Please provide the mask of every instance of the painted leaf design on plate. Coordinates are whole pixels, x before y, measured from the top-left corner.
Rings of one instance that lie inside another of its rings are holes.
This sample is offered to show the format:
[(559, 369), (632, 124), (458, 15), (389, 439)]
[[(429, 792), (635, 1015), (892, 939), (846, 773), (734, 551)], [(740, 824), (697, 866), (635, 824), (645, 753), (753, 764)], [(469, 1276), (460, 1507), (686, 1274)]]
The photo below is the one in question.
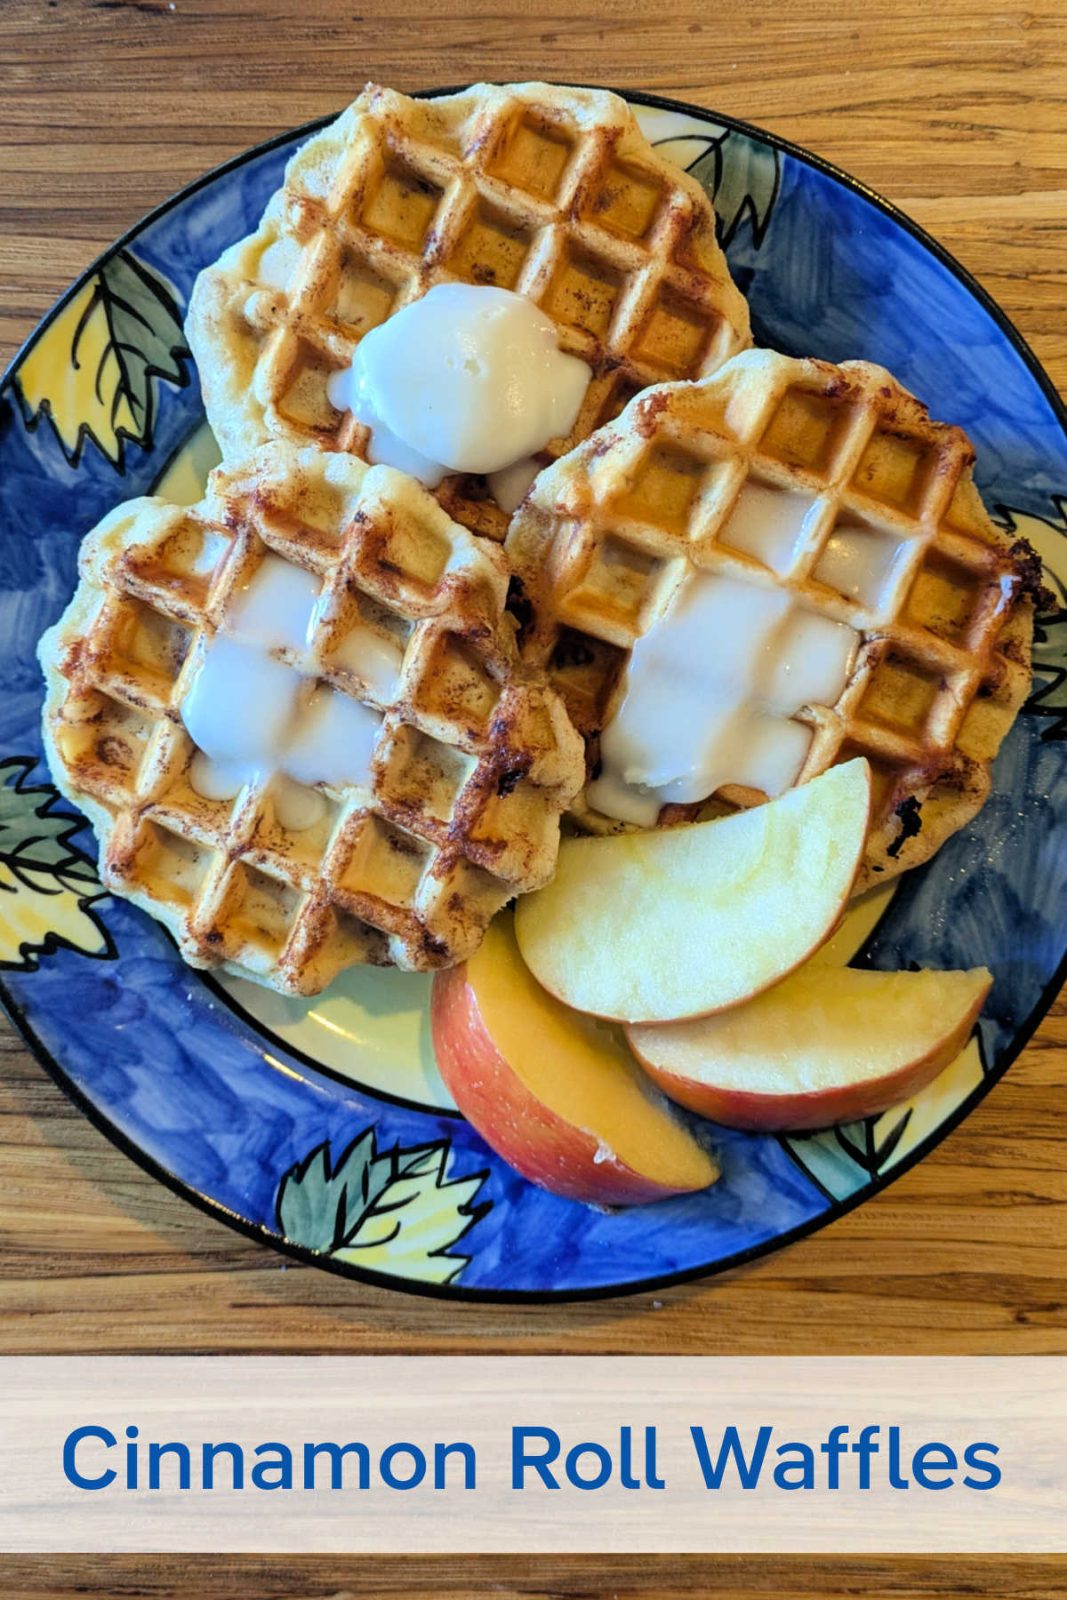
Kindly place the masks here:
[(168, 462), (162, 474), (149, 490), (151, 494), (178, 506), (191, 506), (203, 497), (210, 472), (221, 462), (221, 452), (209, 425), (205, 419), (186, 440), (183, 446)]
[(1033, 655), (1034, 687), (1025, 708), (1028, 713), (1050, 720), (1051, 724), (1044, 732), (1045, 739), (1062, 739), (1067, 736), (1067, 495), (1053, 497), (1056, 515), (1046, 518), (1008, 508), (1003, 513), (1008, 532), (1026, 540), (1041, 557), (1046, 581), (1060, 603), (1051, 613), (1035, 618)]
[(84, 824), (81, 819), (53, 809), (59, 797), (52, 785), (32, 785), (28, 778), (34, 764), (31, 758), (10, 758), (0, 764), (0, 967), (36, 971), (39, 957), (63, 946), (97, 958), (111, 958), (115, 952), (107, 930), (93, 907), (105, 896), (92, 861), (69, 841)]
[(121, 472), (126, 441), (151, 448), (158, 378), (182, 387), (189, 381), (184, 362), (189, 354), (183, 337), (181, 313), (170, 283), (127, 251), (121, 250), (109, 257), (64, 307), (20, 365), (16, 376), (30, 426), (35, 426), (43, 415), (49, 418), (69, 462), (76, 464), (88, 438)]
[(490, 1206), (473, 1203), (487, 1176), (484, 1171), (461, 1177), (450, 1176), (451, 1148), (447, 1140), (379, 1153), (374, 1130), (367, 1127), (333, 1163), (329, 1142), (320, 1146), (283, 1176), (277, 1195), (277, 1218), (283, 1234), (293, 1243), (356, 1266), (437, 1284), (454, 1282), (471, 1258), (450, 1252)]
[(746, 219), (751, 223), (754, 244), (759, 247), (765, 235), (778, 194), (781, 174), (781, 156), (775, 148), (738, 130), (720, 126), (716, 134), (686, 135), (656, 142), (659, 154), (682, 165), (701, 185), (712, 199), (716, 212), (720, 242), (725, 246), (730, 243)]

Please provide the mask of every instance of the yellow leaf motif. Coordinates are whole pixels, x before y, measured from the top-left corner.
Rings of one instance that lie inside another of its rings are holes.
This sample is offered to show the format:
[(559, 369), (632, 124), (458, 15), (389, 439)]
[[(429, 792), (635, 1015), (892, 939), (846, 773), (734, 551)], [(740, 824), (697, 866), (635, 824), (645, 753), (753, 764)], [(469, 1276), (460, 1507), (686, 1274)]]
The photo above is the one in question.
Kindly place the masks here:
[(470, 1258), (444, 1254), (469, 1227), (469, 1209), (484, 1181), (484, 1175), (445, 1182), (447, 1146), (432, 1147), (420, 1161), (398, 1177), (387, 1193), (394, 1210), (370, 1217), (356, 1232), (350, 1244), (334, 1252), (336, 1257), (357, 1266), (438, 1284), (450, 1281)]
[(48, 415), (68, 459), (75, 464), (88, 437), (121, 470), (125, 440), (151, 448), (156, 379), (163, 378), (179, 386), (188, 381), (182, 360), (188, 353), (183, 340), (180, 311), (169, 284), (125, 250), (110, 256), (63, 308), (22, 361), (16, 376), (30, 425)]
[(0, 765), (0, 966), (27, 971), (35, 970), (40, 956), (63, 946), (100, 959), (113, 955), (112, 941), (92, 905), (104, 896), (93, 865), (69, 840), (82, 825), (79, 819), (51, 809), (58, 797), (51, 785), (33, 786), (27, 782), (33, 761), (16, 757)]
[(277, 1194), (277, 1217), (284, 1236), (294, 1243), (347, 1264), (403, 1278), (439, 1284), (455, 1281), (471, 1258), (451, 1251), (489, 1207), (474, 1202), (486, 1178), (484, 1170), (466, 1177), (449, 1177), (452, 1149), (447, 1141), (378, 1153), (374, 1129), (365, 1129), (334, 1164), (329, 1144), (319, 1146), (284, 1175)]
[(177, 506), (191, 506), (203, 497), (209, 473), (221, 462), (221, 453), (206, 419), (195, 429), (180, 450), (168, 464), (160, 478), (151, 488), (150, 493)]
[(6, 892), (15, 894), (13, 900), (0, 899), (0, 965), (26, 967), (29, 953), (45, 951), (51, 939), (95, 957), (107, 953), (107, 936), (89, 910), (84, 896), (72, 888), (62, 887), (57, 890), (43, 875), (33, 878), (27, 873), (19, 884), (6, 865), (0, 861), (0, 897)]
[(984, 1073), (978, 1038), (973, 1036), (962, 1053), (917, 1095), (889, 1109), (874, 1121), (872, 1132), (875, 1148), (889, 1150), (880, 1165), (880, 1171), (885, 1172), (909, 1155), (944, 1123), (954, 1110), (974, 1093), (983, 1081)]
[(1041, 558), (1045, 583), (1055, 597), (1056, 605), (1052, 611), (1035, 618), (1033, 653), (1034, 684), (1025, 710), (1049, 722), (1043, 733), (1044, 739), (1062, 739), (1067, 736), (1067, 495), (1053, 495), (1055, 514), (1048, 518), (1004, 507), (1005, 524), (1008, 532), (1027, 541)]

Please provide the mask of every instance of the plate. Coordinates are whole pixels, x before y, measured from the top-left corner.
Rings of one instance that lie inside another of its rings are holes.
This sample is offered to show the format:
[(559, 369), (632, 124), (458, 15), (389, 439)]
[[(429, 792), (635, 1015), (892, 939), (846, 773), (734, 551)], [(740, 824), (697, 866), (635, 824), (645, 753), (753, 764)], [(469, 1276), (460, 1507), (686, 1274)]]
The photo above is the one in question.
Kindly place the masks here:
[[(1060, 606), (1037, 627), (1035, 690), (996, 762), (994, 793), (982, 812), (925, 867), (855, 906), (834, 944), (833, 959), (883, 967), (989, 965), (997, 978), (986, 1014), (965, 1053), (925, 1093), (879, 1117), (817, 1135), (778, 1138), (715, 1132), (723, 1179), (706, 1194), (613, 1213), (584, 1208), (534, 1189), (494, 1157), (455, 1110), (434, 1068), (427, 1019), (428, 978), (357, 970), (313, 1002), (286, 1000), (243, 982), (207, 979), (186, 968), (158, 924), (99, 889), (90, 832), (57, 798), (41, 760), (36, 642), (72, 593), (80, 538), (118, 500), (153, 490), (189, 503), (216, 457), (181, 328), (196, 271), (254, 226), (290, 155), (317, 123), (252, 150), (195, 183), (130, 230), (73, 286), (30, 338), (0, 386), (0, 682), (0, 986), (11, 1016), (58, 1081), (113, 1140), (160, 1178), (235, 1226), (327, 1268), (409, 1290), (481, 1299), (581, 1298), (650, 1287), (732, 1266), (810, 1232), (868, 1198), (927, 1153), (971, 1110), (1017, 1055), (1063, 980), (1067, 932), (1067, 612)], [(639, 94), (631, 96), (641, 124), (663, 154), (690, 169), (714, 196), (733, 271), (750, 300), (757, 341), (797, 354), (879, 361), (977, 443), (979, 484), (995, 517), (1041, 550), (1060, 602), (1067, 593), (1067, 416), (1024, 341), (972, 279), (913, 223), (847, 177), (801, 150), (732, 120)]]

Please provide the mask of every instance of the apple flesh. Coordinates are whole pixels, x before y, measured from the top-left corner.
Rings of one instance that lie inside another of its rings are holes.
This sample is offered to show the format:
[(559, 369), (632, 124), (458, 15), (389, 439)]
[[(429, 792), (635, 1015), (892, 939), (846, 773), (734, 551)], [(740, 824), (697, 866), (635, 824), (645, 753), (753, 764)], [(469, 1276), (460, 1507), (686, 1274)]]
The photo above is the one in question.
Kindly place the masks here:
[(950, 972), (887, 972), (835, 967), (812, 962), (767, 992), (728, 1013), (681, 1024), (627, 1028), (631, 1046), (648, 1073), (671, 1099), (725, 1126), (767, 1133), (821, 1128), (876, 1114), (918, 1092), (959, 1054), (971, 1032), (993, 981), (987, 969)]
[(870, 771), (865, 759), (841, 765), (763, 805), (724, 818), (667, 830), (562, 841), (555, 877), (544, 889), (521, 898), (516, 909), (516, 934), (521, 953), (539, 982), (553, 995), (583, 1012), (627, 1022), (672, 1021), (710, 1014), (746, 1001), (800, 965), (829, 934), (845, 907), (863, 856), (870, 814)]
[(464, 965), (435, 974), (431, 1002), (432, 1037), (439, 1071), (461, 1111), (493, 1149), (526, 1178), (557, 1194), (592, 1204), (615, 1205), (647, 1202), (708, 1187), (719, 1175), (714, 1162), (640, 1070), (617, 1031), (566, 1009), (535, 982), (519, 955), (510, 916), (504, 915), (492, 922), (482, 946)]

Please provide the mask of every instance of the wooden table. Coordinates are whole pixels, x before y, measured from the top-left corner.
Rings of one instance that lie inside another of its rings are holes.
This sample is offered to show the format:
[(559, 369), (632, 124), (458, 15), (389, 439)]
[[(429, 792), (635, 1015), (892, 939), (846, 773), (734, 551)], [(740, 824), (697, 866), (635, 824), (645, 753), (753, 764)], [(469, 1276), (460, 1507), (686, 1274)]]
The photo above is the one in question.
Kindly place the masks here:
[[(741, 116), (810, 147), (900, 204), (957, 254), (1015, 319), (1062, 392), (1067, 386), (1067, 11), (1062, 0), (807, 4), (807, 0), (734, 0), (732, 6), (639, 0), (548, 0), (540, 7), (451, 0), (301, 0), (4, 0), (0, 7), (0, 355), (5, 361), (64, 285), (146, 209), (218, 161), (282, 128), (340, 108), (367, 76), (406, 89), (478, 78), (552, 77), (654, 89)], [(729, 1278), (612, 1303), (515, 1309), (453, 1305), (382, 1292), (281, 1260), (185, 1205), (112, 1148), (62, 1096), (9, 1031), (0, 1039), (0, 1351), (409, 1351), (1041, 1353), (1067, 1350), (1067, 1163), (1062, 1082), (1067, 1063), (1067, 1012), (1062, 1003), (1003, 1082), (941, 1149), (876, 1200), (807, 1241)], [(960, 1593), (1043, 1597), (1067, 1593), (1064, 1565), (1026, 1560), (503, 1560), (374, 1562), (59, 1558), (5, 1563), (6, 1594), (397, 1595), (679, 1593), (903, 1596)]]

